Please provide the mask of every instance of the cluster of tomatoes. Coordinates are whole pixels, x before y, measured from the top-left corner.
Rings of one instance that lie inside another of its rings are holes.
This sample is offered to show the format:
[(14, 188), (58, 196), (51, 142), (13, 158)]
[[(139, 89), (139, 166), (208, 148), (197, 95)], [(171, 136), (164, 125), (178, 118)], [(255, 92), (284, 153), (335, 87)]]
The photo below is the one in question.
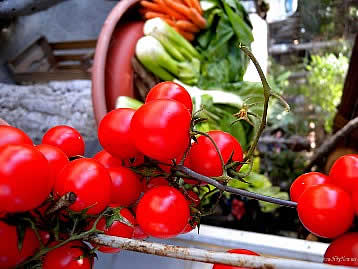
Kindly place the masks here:
[[(85, 143), (78, 131), (68, 126), (57, 126), (48, 130), (43, 137), (41, 145), (34, 146), (32, 141), (23, 131), (11, 126), (0, 125), (0, 237), (8, 243), (0, 245), (0, 268), (9, 268), (28, 263), (34, 255), (41, 261), (43, 268), (90, 268), (93, 262), (93, 251), (82, 240), (69, 240), (87, 231), (92, 231), (120, 237), (141, 239), (151, 236), (162, 238), (169, 238), (193, 230), (199, 221), (197, 214), (200, 202), (197, 186), (205, 183), (177, 174), (176, 165), (182, 164), (197, 172), (210, 177), (223, 175), (223, 162), (235, 161), (239, 162), (243, 160), (243, 153), (239, 142), (230, 134), (220, 131), (214, 131), (201, 135), (197, 134), (193, 143), (192, 101), (189, 94), (183, 87), (171, 82), (157, 84), (149, 93), (145, 104), (136, 110), (128, 108), (119, 108), (108, 113), (101, 121), (98, 128), (98, 139), (104, 150), (97, 154), (92, 158), (83, 158)], [(76, 199), (67, 206), (56, 211), (51, 210), (70, 193), (74, 193)], [(107, 253), (119, 252), (119, 249), (92, 244), (95, 249)], [(148, 176), (153, 170), (157, 176)]]
[(358, 155), (351, 154), (343, 156), (336, 160), (331, 169), (328, 175), (317, 172), (312, 172), (301, 175), (292, 184), (290, 190), (290, 195), (292, 200), (298, 203), (297, 211), (301, 222), (311, 233), (324, 238), (335, 238), (325, 253), (325, 263), (340, 265), (358, 266), (358, 233), (349, 231), (354, 227), (354, 218), (358, 213)]

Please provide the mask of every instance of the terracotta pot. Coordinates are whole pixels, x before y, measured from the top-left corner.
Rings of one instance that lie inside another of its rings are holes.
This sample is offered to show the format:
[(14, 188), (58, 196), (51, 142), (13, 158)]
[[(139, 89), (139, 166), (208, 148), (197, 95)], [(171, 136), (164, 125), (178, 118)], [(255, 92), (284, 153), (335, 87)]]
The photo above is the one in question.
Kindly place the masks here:
[[(116, 27), (118, 23), (125, 13), (134, 5), (141, 0), (121, 0), (112, 10), (105, 21), (99, 36), (97, 43), (93, 65), (92, 70), (92, 98), (94, 110), (95, 117), (97, 125), (106, 113), (114, 108), (113, 105), (116, 101), (111, 99), (117, 98), (118, 92), (115, 95), (113, 92), (107, 92), (106, 83), (106, 60), (112, 37)], [(127, 92), (120, 93), (120, 95), (134, 96), (134, 92)], [(110, 96), (111, 100), (106, 100), (106, 96)], [(112, 91), (113, 91), (113, 87), (108, 87)]]
[(0, 125), (9, 125), (6, 121), (0, 118)]

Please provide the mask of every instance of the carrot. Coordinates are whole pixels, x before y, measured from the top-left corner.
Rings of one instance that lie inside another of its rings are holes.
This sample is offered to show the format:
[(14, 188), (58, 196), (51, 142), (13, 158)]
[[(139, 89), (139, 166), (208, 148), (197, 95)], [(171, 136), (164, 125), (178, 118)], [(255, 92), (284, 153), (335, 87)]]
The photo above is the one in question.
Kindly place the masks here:
[(194, 40), (194, 36), (193, 34), (189, 32), (183, 31), (180, 29), (176, 27), (175, 26), (175, 30), (180, 34), (186, 39), (189, 41), (193, 41)]
[(190, 18), (200, 29), (204, 29), (206, 26), (206, 20), (200, 15), (196, 9), (192, 8), (190, 8), (189, 11)]
[(173, 27), (176, 25), (176, 22), (171, 19), (167, 18), (162, 19), (169, 25)]
[(192, 1), (190, 0), (184, 0), (185, 5), (189, 7), (195, 7), (192, 5)]
[(168, 18), (168, 16), (164, 14), (156, 12), (148, 11), (145, 14), (145, 18), (148, 19), (156, 18), (158, 17), (164, 19)]
[(148, 1), (144, 1), (144, 0), (140, 2), (141, 5), (151, 11), (160, 12), (162, 12), (162, 8), (156, 3), (155, 3)]
[(164, 0), (165, 3), (170, 7), (176, 11), (180, 13), (188, 18), (190, 18), (190, 11), (188, 7), (182, 4), (177, 1), (173, 0)]
[(195, 33), (200, 31), (199, 27), (192, 23), (188, 21), (184, 20), (178, 20), (176, 23), (177, 28), (183, 31), (191, 32)]
[(192, 2), (192, 6), (190, 6), (196, 9), (201, 16), (203, 13), (202, 9), (201, 8), (199, 0), (189, 0)]
[(179, 13), (174, 10), (170, 7), (162, 0), (154, 0), (154, 2), (158, 3), (161, 7), (162, 8), (162, 12), (168, 14), (168, 16), (177, 20), (187, 19), (186, 17)]

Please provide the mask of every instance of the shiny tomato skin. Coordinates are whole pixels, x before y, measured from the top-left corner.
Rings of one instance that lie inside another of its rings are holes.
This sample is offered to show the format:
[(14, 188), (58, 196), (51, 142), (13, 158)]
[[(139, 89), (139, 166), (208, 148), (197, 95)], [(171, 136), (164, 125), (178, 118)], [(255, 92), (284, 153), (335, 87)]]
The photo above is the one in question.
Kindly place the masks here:
[(104, 117), (101, 121), (98, 128), (98, 138), (100, 143), (105, 150), (115, 157), (123, 160), (124, 159), (135, 157), (138, 151), (134, 144), (130, 131), (130, 127), (131, 123), (135, 110), (130, 108), (119, 108), (111, 111), (107, 114)]
[(191, 97), (187, 90), (185, 88), (178, 84), (170, 81), (165, 81), (167, 82), (162, 82), (156, 85), (152, 88), (149, 91), (145, 101), (146, 103), (159, 99), (170, 99), (175, 100), (183, 104), (189, 111), (191, 115), (193, 106)]
[(106, 208), (110, 201), (112, 184), (110, 176), (106, 168), (95, 160), (86, 158), (78, 159), (71, 162), (65, 167), (57, 177), (54, 188), (54, 195), (58, 198), (69, 192), (74, 192), (77, 196), (76, 200), (69, 208), (74, 211), (78, 212), (88, 208), (87, 214), (93, 215), (101, 212)]
[(358, 267), (358, 235), (357, 231), (352, 233), (347, 233), (339, 237), (332, 242), (329, 246), (324, 255), (324, 263), (335, 265), (346, 266)]
[(144, 234), (144, 232), (139, 225), (135, 225), (133, 234), (133, 238), (136, 239), (143, 240), (149, 237), (145, 232)]
[(49, 179), (51, 187), (50, 191), (53, 187), (55, 183), (55, 180), (57, 176), (61, 171), (69, 162), (69, 160), (66, 154), (59, 148), (55, 146), (43, 144), (36, 146), (36, 149), (42, 153), (47, 160), (49, 164), (50, 172), (51, 175)]
[(358, 190), (358, 154), (348, 154), (350, 155), (345, 155), (337, 159), (331, 167), (329, 175), (332, 179), (334, 184), (342, 188), (348, 192), (351, 193)]
[(28, 228), (26, 229), (23, 244), (21, 251), (19, 251), (18, 246), (18, 237), (17, 233), (16, 226), (9, 225), (2, 221), (0, 221), (0, 237), (3, 242), (0, 246), (0, 268), (12, 268), (24, 261), (29, 257), (33, 255), (40, 246), (39, 240), (37, 238), (33, 230)]
[[(199, 173), (210, 177), (221, 176), (223, 172), (221, 163), (219, 155), (210, 139), (202, 135), (197, 139), (197, 143), (193, 143), (191, 148), (189, 152), (188, 158), (190, 158), (190, 168), (195, 171)], [(207, 133), (214, 140), (218, 147), (225, 163), (227, 163), (233, 151), (234, 153), (232, 159), (234, 161), (243, 161), (243, 152), (241, 147), (239, 143), (231, 134), (218, 130), (214, 130)]]
[(83, 242), (75, 240), (77, 241), (72, 241), (64, 245), (49, 252), (44, 256), (42, 268), (45, 269), (91, 269), (93, 264), (93, 258), (86, 256), (84, 250), (89, 248)]
[(139, 176), (129, 169), (124, 167), (117, 167), (115, 168), (108, 168), (112, 183), (111, 192), (111, 203), (114, 203), (118, 205), (124, 206), (128, 206), (136, 202), (140, 195), (143, 187)]
[(165, 186), (160, 186), (153, 188), (144, 194), (139, 203), (136, 210), (136, 217), (138, 223), (144, 232), (150, 236), (161, 238), (169, 238), (174, 237), (181, 233), (187, 224), (190, 212), (187, 200), (186, 199), (183, 194), (173, 187)]
[(115, 167), (121, 167), (122, 165), (122, 160), (119, 159), (112, 156), (111, 154), (104, 150), (102, 150), (93, 156), (93, 159), (95, 159), (100, 163), (106, 168)]
[(299, 218), (303, 225), (312, 233), (318, 236), (326, 238), (334, 238), (342, 234), (348, 230), (352, 224), (354, 215), (352, 200), (349, 194), (342, 189), (332, 184), (320, 184), (309, 188), (299, 197), (297, 209)]
[(29, 136), (26, 133), (19, 129), (15, 127), (7, 125), (0, 125), (0, 147), (5, 145), (12, 144), (26, 144), (33, 145), (33, 143)]
[(48, 162), (46, 159), (34, 146), (24, 144), (22, 145), (8, 145), (0, 147), (0, 211), (13, 212), (20, 212), (33, 209), (39, 206), (49, 195), (51, 187), (50, 174), (50, 170)]
[(83, 139), (81, 135), (77, 130), (72, 127), (64, 125), (59, 125), (49, 129), (44, 135), (42, 139), (42, 144), (46, 144), (56, 146), (60, 148), (68, 157), (79, 155), (83, 156), (85, 149), (85, 144)]
[[(243, 249), (234, 249), (227, 251), (228, 253), (243, 254), (247, 255), (260, 256), (260, 255), (255, 252), (249, 250)], [(239, 267), (226, 265), (218, 264), (214, 264), (213, 268), (211, 269), (249, 269), (245, 267)]]
[(177, 157), (184, 153), (189, 143), (189, 135), (191, 120), (191, 115), (184, 105), (174, 100), (164, 99), (159, 99), (142, 105), (134, 114), (131, 125), (131, 133), (136, 146), (143, 154), (154, 159), (166, 161)]
[(332, 182), (331, 178), (326, 175), (323, 174), (318, 172), (311, 172), (300, 175), (298, 178), (295, 179), (290, 188), (290, 194), (291, 200), (297, 202), (299, 198), (305, 190), (312, 186), (321, 184), (332, 183)]
[[(96, 227), (99, 230), (103, 231), (105, 235), (115, 236), (119, 237), (128, 238), (132, 238), (134, 230), (135, 219), (131, 212), (127, 209), (123, 207), (120, 211), (120, 215), (128, 221), (133, 225), (132, 227), (120, 221), (114, 221), (112, 225), (111, 226), (107, 228), (106, 225), (106, 220), (104, 217), (100, 219)], [(120, 249), (118, 248), (113, 248), (105, 246), (99, 246), (99, 251), (106, 253), (116, 253), (120, 251)]]

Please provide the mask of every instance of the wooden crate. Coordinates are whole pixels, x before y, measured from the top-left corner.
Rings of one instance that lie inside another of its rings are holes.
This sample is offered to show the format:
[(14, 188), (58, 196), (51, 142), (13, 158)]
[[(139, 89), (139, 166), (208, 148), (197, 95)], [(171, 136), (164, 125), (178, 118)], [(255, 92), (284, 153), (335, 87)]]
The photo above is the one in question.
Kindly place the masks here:
[(92, 65), (92, 61), (96, 44), (96, 40), (73, 41), (49, 43), (45, 37), (40, 37), (13, 59), (8, 62), (8, 66), (12, 73), (14, 81), (20, 84), (36, 82), (45, 82), (53, 80), (63, 80), (86, 79), (90, 79), (91, 77), (90, 69)]

